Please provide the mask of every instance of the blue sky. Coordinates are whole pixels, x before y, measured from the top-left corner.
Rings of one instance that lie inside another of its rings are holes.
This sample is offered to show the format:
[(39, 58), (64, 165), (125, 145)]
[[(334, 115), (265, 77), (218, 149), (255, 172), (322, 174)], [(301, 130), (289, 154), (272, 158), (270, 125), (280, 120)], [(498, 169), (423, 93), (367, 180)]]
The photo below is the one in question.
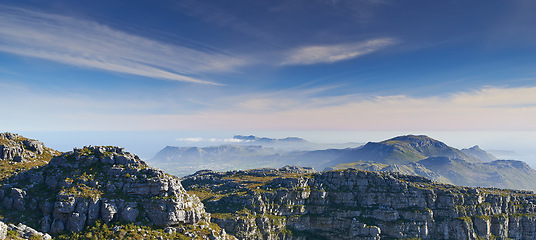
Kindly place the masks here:
[(0, 99), (3, 103), (0, 125), (6, 131), (299, 131), (536, 131), (536, 84), (536, 1), (426, 1), (342, 0), (200, 1), (192, 0), (170, 1), (33, 1), (18, 0), (0, 2)]

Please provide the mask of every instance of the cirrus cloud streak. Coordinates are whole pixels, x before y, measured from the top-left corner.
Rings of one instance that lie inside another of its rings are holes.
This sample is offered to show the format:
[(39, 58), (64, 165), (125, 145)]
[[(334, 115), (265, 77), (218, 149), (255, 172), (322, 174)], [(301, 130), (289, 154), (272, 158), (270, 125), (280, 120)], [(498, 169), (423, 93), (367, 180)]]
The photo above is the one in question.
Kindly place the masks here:
[[(462, 92), (446, 96), (437, 96), (420, 98), (402, 95), (394, 96), (346, 96), (326, 98), (307, 96), (300, 99), (295, 98), (291, 99), (275, 95), (270, 99), (270, 103), (285, 107), (280, 109), (268, 108), (262, 104), (251, 104), (245, 105), (238, 103), (229, 107), (227, 102), (222, 102), (219, 106), (201, 111), (178, 114), (152, 114), (148, 112), (131, 113), (127, 112), (119, 113), (112, 111), (100, 111), (96, 108), (92, 110), (78, 111), (74, 110), (67, 112), (60, 110), (69, 107), (55, 101), (55, 105), (48, 105), (46, 95), (24, 101), (45, 103), (37, 116), (30, 106), (11, 104), (5, 111), (12, 111), (28, 121), (10, 121), (9, 118), (0, 119), (0, 125), (10, 129), (22, 129), (30, 125), (36, 128), (31, 130), (230, 130), (234, 131), (239, 130), (492, 130), (496, 131), (509, 130), (536, 130), (536, 100), (532, 96), (536, 96), (536, 87), (502, 88), (485, 87), (479, 90)], [(119, 109), (124, 108), (120, 101), (113, 105)], [(246, 99), (242, 101), (250, 102), (256, 99)], [(93, 104), (98, 106), (98, 100)]]
[(378, 38), (354, 43), (341, 44), (321, 45), (304, 46), (292, 50), (287, 54), (286, 58), (282, 63), (282, 65), (306, 65), (322, 63), (332, 63), (340, 61), (348, 60), (362, 56), (380, 50), (397, 43), (397, 40), (393, 38)]
[(234, 68), (243, 64), (241, 59), (225, 54), (207, 50), (201, 50), (179, 45), (165, 43), (127, 33), (96, 22), (58, 15), (4, 6), (0, 6), (0, 51), (21, 56), (43, 59), (75, 66), (129, 74), (158, 79), (205, 84), (220, 84), (195, 77), (203, 73), (234, 71)]

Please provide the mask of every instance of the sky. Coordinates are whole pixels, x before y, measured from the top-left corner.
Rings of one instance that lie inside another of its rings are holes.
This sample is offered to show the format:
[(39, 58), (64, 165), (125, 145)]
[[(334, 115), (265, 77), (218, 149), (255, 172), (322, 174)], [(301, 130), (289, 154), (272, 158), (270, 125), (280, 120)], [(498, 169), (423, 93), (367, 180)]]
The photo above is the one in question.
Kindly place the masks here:
[(196, 132), (244, 133), (307, 132), (501, 132), (536, 132), (536, 14), (536, 2), (530, 0), (494, 1), (446, 1), (334, 0), (286, 0), (252, 1), (245, 0), (117, 1), (4, 0), (0, 2), (0, 100), (2, 104), (0, 129), (14, 132), (42, 132), (67, 134), (71, 132), (99, 133), (114, 132), (189, 133), (175, 138), (199, 137)]

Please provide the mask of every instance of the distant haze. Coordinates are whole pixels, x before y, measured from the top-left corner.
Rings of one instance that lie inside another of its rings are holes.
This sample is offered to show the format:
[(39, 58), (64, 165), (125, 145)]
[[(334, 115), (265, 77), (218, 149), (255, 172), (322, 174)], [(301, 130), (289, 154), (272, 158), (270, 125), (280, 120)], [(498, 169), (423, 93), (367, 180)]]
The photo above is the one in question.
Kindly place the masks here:
[[(166, 146), (197, 146), (201, 147), (228, 144), (233, 144), (225, 139), (232, 139), (236, 134), (275, 138), (300, 137), (312, 143), (345, 143), (350, 142), (361, 143), (382, 141), (399, 135), (412, 134), (426, 135), (457, 148), (468, 148), (476, 145), (485, 150), (495, 150), (512, 151), (517, 154), (513, 156), (515, 160), (522, 160), (526, 162), (532, 167), (536, 168), (536, 132), (494, 132), (430, 131), (364, 131), (360, 132), (344, 131), (238, 131), (159, 131), (135, 132), (131, 131), (103, 132), (94, 131), (88, 132), (35, 132), (24, 131), (16, 133), (42, 141), (48, 146), (65, 152), (75, 147), (81, 147), (87, 145), (115, 145), (125, 147), (126, 150), (138, 155), (143, 159), (150, 159), (159, 151)], [(187, 141), (188, 138), (197, 140), (195, 141)]]

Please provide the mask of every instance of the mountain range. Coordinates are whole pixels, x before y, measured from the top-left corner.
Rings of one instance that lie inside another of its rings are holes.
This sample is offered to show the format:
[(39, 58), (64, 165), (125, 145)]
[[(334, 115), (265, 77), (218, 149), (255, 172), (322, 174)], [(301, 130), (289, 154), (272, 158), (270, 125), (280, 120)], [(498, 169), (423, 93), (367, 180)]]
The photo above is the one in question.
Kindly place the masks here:
[(310, 142), (302, 138), (296, 137), (276, 138), (260, 137), (252, 135), (244, 136), (246, 135), (235, 135), (232, 139), (232, 145), (251, 146), (251, 145), (267, 147), (276, 149), (282, 152), (297, 151), (310, 151), (317, 150), (334, 149), (353, 148), (358, 147), (363, 145), (363, 143), (350, 142), (344, 143), (316, 143)]
[[(536, 195), (532, 191), (466, 187), (434, 182), (430, 178), (452, 181), (460, 179), (470, 180), (480, 184), (485, 180), (502, 179), (507, 183), (520, 184), (534, 179), (533, 170), (521, 161), (501, 160), (487, 162), (475, 156), (485, 156), (479, 148), (473, 147), (469, 152), (455, 149), (425, 136), (402, 136), (357, 148), (289, 152), (282, 154), (275, 149), (258, 146), (245, 146), (180, 149), (168, 148), (168, 153), (200, 159), (229, 155), (246, 158), (264, 153), (267, 160), (279, 154), (280, 163), (301, 158), (316, 157), (314, 164), (321, 165), (337, 163), (354, 167), (325, 171), (316, 171), (308, 167), (291, 166), (220, 172), (205, 170), (180, 178), (154, 168), (136, 155), (114, 146), (87, 146), (66, 152), (60, 152), (46, 147), (42, 142), (9, 133), (0, 133), (0, 239), (119, 239), (213, 239), (217, 240), (246, 239), (509, 239), (536, 239)], [(343, 162), (352, 152), (355, 162)], [(398, 164), (393, 156), (402, 156)], [(358, 167), (374, 171), (352, 169)], [(379, 162), (367, 160), (368, 156)], [(410, 175), (399, 172), (412, 171)], [(414, 175), (429, 175), (429, 178)]]
[[(245, 145), (227, 145), (201, 148), (191, 147), (187, 148), (175, 147), (166, 147), (150, 160), (155, 166), (166, 169), (172, 173), (181, 176), (190, 174), (198, 170), (207, 169), (221, 171), (267, 167), (281, 167), (287, 165), (305, 166), (320, 170), (324, 170), (352, 168), (375, 171), (388, 171), (414, 175), (423, 176), (439, 182), (466, 186), (510, 188), (517, 189), (536, 190), (536, 171), (522, 161), (510, 160), (499, 160), (491, 154), (481, 149), (477, 146), (460, 150), (449, 146), (442, 142), (423, 135), (409, 135), (396, 137), (380, 142), (371, 142), (359, 147), (339, 149), (332, 149), (305, 151), (285, 151), (272, 147)], [(256, 143), (260, 138), (252, 136), (239, 138), (249, 139)], [(270, 142), (274, 140), (261, 140)]]

